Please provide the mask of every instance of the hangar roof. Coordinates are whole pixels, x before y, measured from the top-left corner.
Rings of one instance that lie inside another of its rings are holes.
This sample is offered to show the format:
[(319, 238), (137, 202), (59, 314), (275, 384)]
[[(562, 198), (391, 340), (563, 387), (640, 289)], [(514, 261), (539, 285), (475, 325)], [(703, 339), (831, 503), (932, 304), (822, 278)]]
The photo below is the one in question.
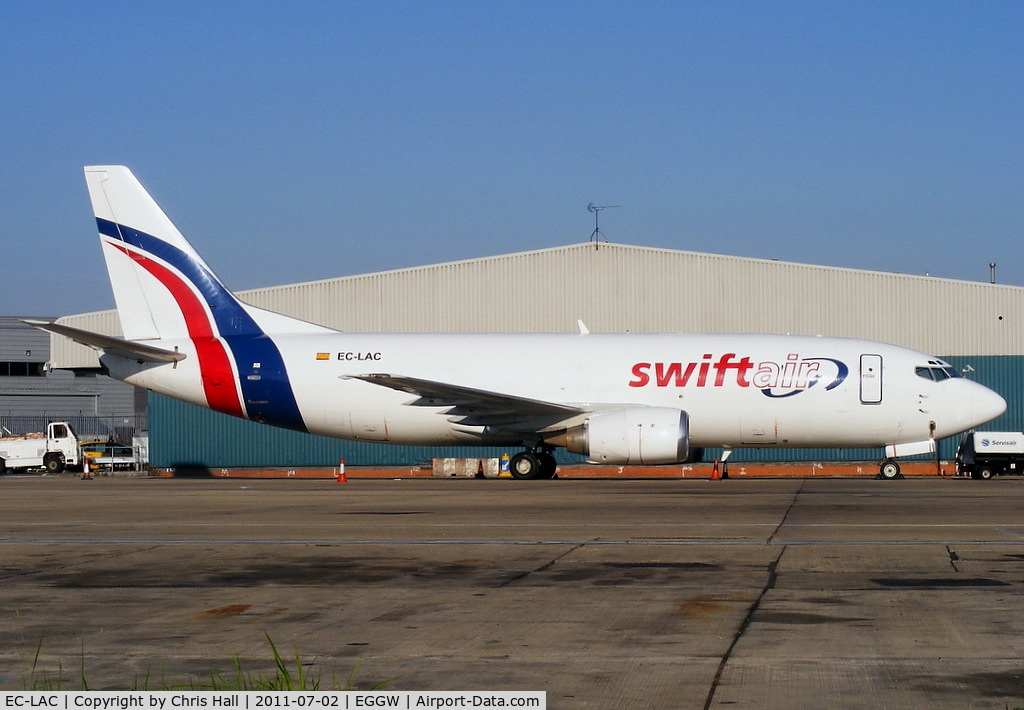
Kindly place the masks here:
[[(1024, 288), (1011, 286), (599, 242), (588, 243), (390, 271), (241, 291), (237, 294), (246, 302), (341, 330), (355, 332), (571, 332), (576, 330), (578, 318), (593, 332), (773, 332), (855, 337), (894, 343), (940, 355), (1024, 355)], [(119, 333), (115, 311), (65, 317), (61, 322), (110, 334)], [(82, 361), (96, 362), (86, 350), (62, 340), (52, 344), (56, 366), (83, 366)]]

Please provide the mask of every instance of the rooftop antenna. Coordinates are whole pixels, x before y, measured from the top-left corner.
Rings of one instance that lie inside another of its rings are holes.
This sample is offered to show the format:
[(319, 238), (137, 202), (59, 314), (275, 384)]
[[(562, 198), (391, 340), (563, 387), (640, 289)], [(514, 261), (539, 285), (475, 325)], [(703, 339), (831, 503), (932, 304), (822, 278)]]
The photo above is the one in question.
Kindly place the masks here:
[[(603, 236), (599, 228), (599, 215), (600, 211), (610, 208), (616, 208), (620, 205), (610, 205), (598, 206), (591, 202), (588, 205), (588, 211), (593, 213), (595, 217), (595, 228), (590, 236), (590, 241), (595, 243), (595, 249), (599, 248), (599, 244)], [(607, 243), (607, 238), (603, 240)]]

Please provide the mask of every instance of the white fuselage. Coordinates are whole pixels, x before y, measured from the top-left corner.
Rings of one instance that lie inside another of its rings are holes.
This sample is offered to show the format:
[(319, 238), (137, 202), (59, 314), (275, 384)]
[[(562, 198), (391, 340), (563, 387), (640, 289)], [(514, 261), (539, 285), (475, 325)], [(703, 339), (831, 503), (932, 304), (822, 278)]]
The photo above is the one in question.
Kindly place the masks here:
[[(629, 406), (651, 406), (681, 409), (689, 414), (691, 446), (707, 447), (872, 447), (951, 436), (1000, 414), (1006, 406), (1001, 397), (982, 386), (960, 377), (932, 378), (917, 370), (941, 367), (930, 356), (900, 347), (852, 339), (772, 335), (352, 334), (273, 335), (287, 372), (266, 372), (263, 363), (237, 360), (233, 381), (220, 386), (236, 386), (250, 418), (275, 424), (275, 402), (258, 394), (261, 383), (283, 378), (291, 388), (306, 431), (329, 436), (407, 444), (502, 444), (522, 437), (499, 427), (466, 426), (446, 415), (452, 404), (431, 406), (416, 395), (346, 377), (376, 373), (393, 373), (535, 400), (572, 405), (591, 413)], [(195, 356), (178, 363), (140, 366), (118, 358), (104, 360), (115, 375), (143, 387), (204, 406), (210, 406)], [(193, 355), (194, 343), (161, 341), (159, 346)]]

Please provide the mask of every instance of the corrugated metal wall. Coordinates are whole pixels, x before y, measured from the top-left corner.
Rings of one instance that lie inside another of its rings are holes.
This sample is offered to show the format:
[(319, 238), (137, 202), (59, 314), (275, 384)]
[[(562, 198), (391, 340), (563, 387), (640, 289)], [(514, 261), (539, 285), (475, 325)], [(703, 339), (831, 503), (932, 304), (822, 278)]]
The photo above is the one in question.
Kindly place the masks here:
[(44, 332), (20, 322), (16, 317), (0, 316), (0, 361), (22, 361), (26, 362), (44, 360), (49, 357), (50, 343), (48, 334)]
[[(114, 437), (129, 444), (136, 432), (145, 429), (145, 399), (139, 408), (141, 416), (135, 415), (137, 390), (129, 385), (101, 376), (81, 375), (63, 370), (48, 371), (41, 365), (50, 359), (50, 338), (48, 334), (25, 324), (12, 317), (0, 317), (0, 361), (3, 365), (0, 377), (0, 425), (13, 433), (42, 432), (49, 421), (68, 421), (79, 436), (102, 438)], [(21, 374), (7, 374), (14, 372), (8, 364), (33, 363), (34, 367), (16, 370)]]
[[(62, 370), (47, 371), (40, 367), (41, 375), (25, 376), (0, 376), (0, 417), (23, 417), (68, 418), (76, 416), (94, 416), (131, 415), (135, 407), (135, 388), (105, 377), (81, 376)], [(0, 362), (41, 364), (51, 360), (51, 340), (49, 334), (25, 324), (15, 317), (0, 317)]]
[[(458, 457), (500, 457), (502, 453), (515, 454), (519, 448), (471, 447), (415, 447), (340, 440), (271, 427), (225, 415), (158, 395), (150, 394), (150, 463), (158, 467), (182, 467), (201, 468), (269, 466), (295, 467), (312, 466), (336, 466), (340, 457), (346, 460), (346, 465), (366, 466), (430, 464), (433, 458)], [(562, 452), (559, 461), (583, 461), (582, 457)]]
[(256, 305), (352, 332), (570, 332), (579, 317), (595, 332), (764, 332), (833, 335), (880, 340), (933, 353), (1002, 355), (1024, 353), (1024, 289), (1008, 286), (607, 244), (583, 245), (247, 292), (245, 298)]

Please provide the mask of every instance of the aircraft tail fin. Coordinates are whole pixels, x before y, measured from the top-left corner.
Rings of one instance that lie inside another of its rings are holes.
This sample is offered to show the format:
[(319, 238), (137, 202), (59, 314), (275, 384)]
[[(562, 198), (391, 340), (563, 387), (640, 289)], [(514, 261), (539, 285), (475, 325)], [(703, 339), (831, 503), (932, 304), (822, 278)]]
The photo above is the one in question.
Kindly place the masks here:
[(124, 336), (128, 341), (262, 335), (270, 329), (276, 332), (316, 332), (328, 329), (250, 306), (241, 302), (225, 287), (126, 166), (93, 166), (85, 168), (85, 175)]

